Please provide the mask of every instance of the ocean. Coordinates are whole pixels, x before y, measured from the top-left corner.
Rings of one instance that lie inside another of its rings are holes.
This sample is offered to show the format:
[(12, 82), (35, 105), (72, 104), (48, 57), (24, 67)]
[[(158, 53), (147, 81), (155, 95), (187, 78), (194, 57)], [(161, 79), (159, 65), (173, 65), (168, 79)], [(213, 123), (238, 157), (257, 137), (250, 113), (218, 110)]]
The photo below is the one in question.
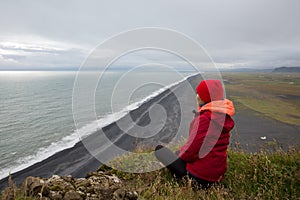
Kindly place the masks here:
[[(168, 87), (181, 81), (186, 77), (192, 74), (189, 72), (176, 73), (167, 71), (132, 71), (128, 72), (115, 70), (114, 71), (98, 72), (83, 72), (84, 83), (88, 83), (91, 76), (95, 76), (95, 73), (103, 74), (99, 82), (95, 91), (95, 112), (98, 119), (94, 121), (84, 120), (75, 126), (73, 117), (72, 106), (72, 98), (77, 72), (73, 71), (0, 71), (0, 78), (0, 169), (0, 179), (5, 177), (10, 173), (14, 173), (43, 160), (60, 151), (73, 146), (81, 140), (77, 132), (86, 136), (122, 117), (131, 110), (136, 108), (144, 102), (162, 92)], [(83, 120), (90, 110), (85, 110), (84, 106), (78, 111)], [(91, 89), (89, 84), (81, 84), (80, 87), (87, 91)], [(85, 99), (85, 94), (83, 91), (80, 98)], [(91, 102), (83, 102), (85, 104)]]

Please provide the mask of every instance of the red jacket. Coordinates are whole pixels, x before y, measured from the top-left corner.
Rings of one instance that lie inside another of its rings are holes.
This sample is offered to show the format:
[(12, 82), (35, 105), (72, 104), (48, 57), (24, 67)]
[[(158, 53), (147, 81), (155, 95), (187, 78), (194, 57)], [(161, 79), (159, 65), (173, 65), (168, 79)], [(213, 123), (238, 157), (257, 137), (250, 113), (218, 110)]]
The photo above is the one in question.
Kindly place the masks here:
[(227, 155), (227, 149), (230, 137), (230, 131), (234, 126), (234, 122), (231, 117), (234, 113), (234, 108), (232, 102), (228, 100), (223, 100), (219, 101), (214, 101), (205, 105), (199, 109), (199, 113), (193, 120), (190, 125), (189, 137), (185, 145), (181, 146), (179, 157), (187, 162), (186, 169), (192, 174), (204, 180), (215, 182), (222, 179), (227, 167), (226, 161)]

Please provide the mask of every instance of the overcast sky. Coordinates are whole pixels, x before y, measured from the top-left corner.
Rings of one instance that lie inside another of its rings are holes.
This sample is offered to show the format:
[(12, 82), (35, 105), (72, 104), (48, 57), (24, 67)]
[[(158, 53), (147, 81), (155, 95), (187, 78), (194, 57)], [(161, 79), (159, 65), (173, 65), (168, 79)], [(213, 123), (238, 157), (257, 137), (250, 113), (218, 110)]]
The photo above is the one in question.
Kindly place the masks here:
[[(93, 49), (100, 43), (114, 35), (131, 29), (145, 27), (161, 27), (178, 31), (194, 39), (202, 45), (220, 68), (229, 67), (265, 68), (285, 66), (300, 66), (300, 0), (222, 0), (193, 1), (175, 0), (153, 0), (149, 1), (137, 0), (117, 1), (113, 0), (107, 1), (96, 0), (92, 1), (76, 0), (11, 0), (9, 1), (0, 1), (0, 69), (73, 68), (78, 68)], [(134, 60), (134, 55), (129, 57)], [(147, 58), (143, 61), (147, 63)]]

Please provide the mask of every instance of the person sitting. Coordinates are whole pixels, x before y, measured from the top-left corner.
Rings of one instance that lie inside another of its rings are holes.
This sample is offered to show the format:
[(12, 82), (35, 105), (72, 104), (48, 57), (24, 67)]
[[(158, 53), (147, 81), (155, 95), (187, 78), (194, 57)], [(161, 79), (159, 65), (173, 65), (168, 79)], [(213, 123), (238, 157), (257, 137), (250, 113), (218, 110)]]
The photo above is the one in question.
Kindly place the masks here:
[(187, 176), (203, 187), (208, 187), (213, 184), (222, 180), (226, 171), (227, 165), (227, 150), (230, 139), (230, 132), (234, 126), (233, 116), (235, 111), (232, 101), (224, 98), (224, 90), (222, 84), (219, 80), (204, 80), (196, 87), (196, 99), (198, 111), (190, 124), (189, 135), (185, 144), (179, 148), (179, 154), (177, 155), (167, 148), (161, 145), (156, 146), (154, 154), (155, 153), (156, 158), (170, 170), (172, 174), (179, 178)]

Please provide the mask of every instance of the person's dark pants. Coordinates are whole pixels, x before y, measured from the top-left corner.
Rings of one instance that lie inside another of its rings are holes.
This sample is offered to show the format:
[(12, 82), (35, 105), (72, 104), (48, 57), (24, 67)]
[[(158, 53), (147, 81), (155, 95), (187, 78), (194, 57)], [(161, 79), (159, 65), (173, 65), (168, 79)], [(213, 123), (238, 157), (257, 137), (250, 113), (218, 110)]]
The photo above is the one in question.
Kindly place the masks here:
[(157, 159), (165, 166), (170, 170), (170, 172), (178, 178), (182, 178), (186, 176), (192, 179), (193, 180), (202, 187), (206, 188), (210, 185), (214, 183), (199, 178), (192, 174), (186, 170), (186, 162), (180, 158), (168, 148), (161, 145), (157, 145), (155, 149), (155, 153), (154, 153)]

